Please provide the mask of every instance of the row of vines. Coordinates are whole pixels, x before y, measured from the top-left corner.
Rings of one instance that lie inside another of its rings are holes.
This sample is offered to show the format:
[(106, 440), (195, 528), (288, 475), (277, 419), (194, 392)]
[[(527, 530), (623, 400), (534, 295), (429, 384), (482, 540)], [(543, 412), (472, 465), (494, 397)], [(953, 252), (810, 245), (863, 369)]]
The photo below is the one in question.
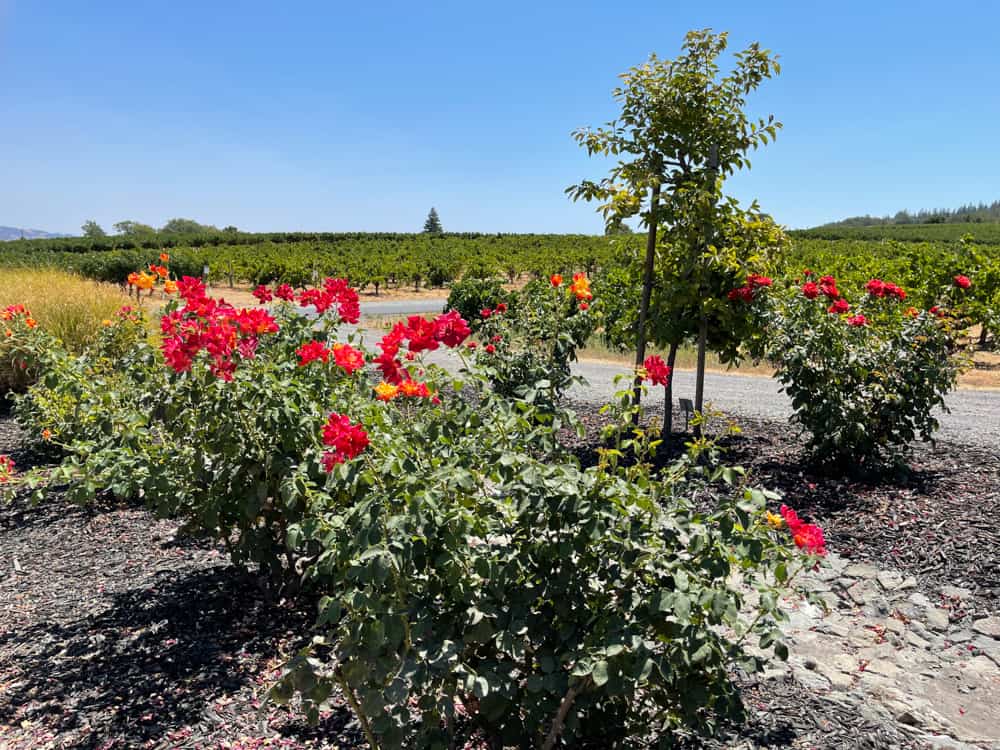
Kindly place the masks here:
[[(205, 240), (180, 247), (168, 238), (111, 249), (109, 240), (97, 241), (77, 239), (9, 242), (0, 248), (0, 267), (65, 267), (97, 280), (119, 283), (133, 270), (155, 260), (159, 251), (168, 249), (177, 274), (204, 277), (215, 284), (284, 282), (300, 287), (326, 276), (348, 277), (360, 290), (378, 292), (387, 287), (443, 287), (460, 278), (500, 277), (512, 282), (522, 275), (540, 277), (556, 269), (565, 272), (584, 271), (593, 275), (617, 258), (641, 251), (642, 236), (522, 235), (449, 234), (443, 235), (348, 233), (319, 235), (238, 235), (223, 244), (211, 244), (218, 236), (195, 239)], [(777, 275), (795, 276), (805, 267), (835, 275), (846, 289), (860, 291), (870, 278), (894, 278), (906, 289), (914, 306), (931, 305), (936, 290), (956, 273), (967, 273), (975, 283), (968, 304), (970, 313), (988, 337), (1000, 328), (1000, 246), (963, 240), (944, 242), (907, 242), (812, 238), (797, 232), (772, 271)]]

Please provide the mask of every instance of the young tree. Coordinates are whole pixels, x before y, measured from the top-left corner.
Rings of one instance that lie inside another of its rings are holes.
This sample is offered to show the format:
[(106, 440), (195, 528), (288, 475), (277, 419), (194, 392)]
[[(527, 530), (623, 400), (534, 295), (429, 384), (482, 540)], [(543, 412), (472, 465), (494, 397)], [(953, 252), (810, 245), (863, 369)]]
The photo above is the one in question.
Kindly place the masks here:
[(440, 220), (435, 208), (432, 206), (425, 222), (423, 230), (423, 233), (440, 234), (444, 231)]
[(87, 220), (82, 226), (81, 228), (83, 236), (92, 239), (99, 239), (104, 238), (107, 236), (105, 231), (93, 220)]
[[(586, 180), (566, 190), (573, 199), (602, 200), (599, 208), (608, 224), (638, 215), (647, 232), (636, 334), (636, 367), (642, 366), (649, 337), (650, 305), (654, 282), (657, 244), (684, 252), (677, 258), (679, 277), (693, 293), (671, 304), (672, 317), (684, 323), (675, 327), (675, 337), (689, 336), (693, 324), (700, 345), (695, 408), (702, 409), (705, 355), (710, 308), (727, 290), (712, 287), (711, 259), (718, 254), (712, 230), (720, 216), (723, 180), (737, 170), (749, 167), (748, 152), (776, 137), (780, 124), (772, 117), (752, 121), (744, 111), (747, 94), (781, 70), (775, 57), (755, 43), (735, 55), (735, 69), (721, 77), (718, 59), (728, 46), (728, 36), (708, 29), (688, 32), (679, 58), (664, 61), (656, 57), (622, 75), (622, 85), (612, 94), (621, 106), (620, 116), (605, 127), (575, 130), (574, 137), (590, 154), (616, 158), (618, 162), (600, 182)], [(726, 202), (728, 213), (736, 202)], [(636, 378), (636, 400), (640, 380)]]

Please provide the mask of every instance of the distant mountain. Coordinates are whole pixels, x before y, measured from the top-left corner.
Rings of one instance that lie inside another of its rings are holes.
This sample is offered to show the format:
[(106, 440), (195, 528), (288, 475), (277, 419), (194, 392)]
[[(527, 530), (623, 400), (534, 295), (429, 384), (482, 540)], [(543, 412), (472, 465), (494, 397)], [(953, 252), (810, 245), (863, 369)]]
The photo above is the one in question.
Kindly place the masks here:
[(4, 226), (0, 226), (0, 241), (15, 240), (22, 238), (29, 239), (41, 239), (67, 237), (72, 236), (67, 234), (46, 232), (41, 230), (33, 229), (26, 229)]

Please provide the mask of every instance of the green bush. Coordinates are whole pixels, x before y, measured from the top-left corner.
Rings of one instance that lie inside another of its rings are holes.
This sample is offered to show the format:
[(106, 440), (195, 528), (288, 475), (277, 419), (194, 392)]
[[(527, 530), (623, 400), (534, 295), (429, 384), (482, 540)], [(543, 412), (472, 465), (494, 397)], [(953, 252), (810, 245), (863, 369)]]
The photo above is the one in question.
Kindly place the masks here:
[[(946, 301), (928, 311), (919, 311), (893, 294), (867, 293), (852, 305), (838, 292), (835, 281), (828, 282), (829, 294), (823, 294), (815, 276), (806, 276), (803, 286), (793, 286), (783, 294), (769, 295), (766, 316), (767, 329), (766, 354), (777, 367), (776, 376), (790, 398), (794, 412), (792, 420), (809, 433), (807, 448), (817, 462), (852, 467), (877, 468), (901, 459), (914, 439), (930, 440), (938, 425), (932, 410), (944, 406), (944, 395), (954, 386), (963, 361), (957, 357), (957, 337), (963, 326)], [(837, 313), (834, 304), (848, 305), (849, 309)]]
[(576, 353), (594, 331), (596, 321), (589, 309), (590, 292), (589, 285), (581, 274), (577, 276), (587, 291), (579, 297), (567, 286), (557, 286), (546, 280), (533, 280), (499, 307), (487, 308), (477, 313), (480, 344), (476, 351), (476, 363), (489, 378), (498, 393), (505, 396), (523, 398), (550, 409), (572, 383), (571, 363), (576, 360)]
[(469, 277), (453, 283), (445, 306), (445, 310), (455, 310), (475, 329), (481, 324), (481, 311), (485, 309), (495, 309), (498, 304), (507, 302), (509, 295), (503, 287), (500, 279), (494, 278), (481, 278)]
[[(275, 313), (222, 307), (184, 280), (185, 307), (167, 306), (160, 349), (110, 330), (104, 355), (77, 357), (56, 351), (46, 360), (45, 375), (18, 404), (18, 414), (32, 432), (51, 431), (67, 456), (51, 479), (70, 484), (72, 495), (83, 501), (105, 491), (133, 498), (227, 544), (234, 562), (265, 573), (290, 594), (303, 587), (319, 606), (315, 643), (292, 659), (272, 694), (283, 702), (298, 694), (311, 719), (337, 694), (348, 700), (373, 748), (444, 747), (475, 737), (495, 746), (628, 746), (647, 740), (665, 747), (684, 732), (707, 731), (740, 712), (740, 700), (730, 681), (733, 668), (757, 669), (762, 663), (743, 649), (748, 642), (784, 657), (777, 592), (816, 557), (793, 557), (787, 539), (764, 510), (766, 494), (749, 486), (738, 471), (689, 459), (654, 475), (640, 452), (624, 469), (614, 460), (583, 470), (558, 441), (560, 426), (573, 423), (573, 414), (489, 386), (495, 372), (469, 363), (461, 378), (422, 361), (423, 350), (462, 346), (468, 331), (452, 314), (428, 321), (414, 317), (384, 337), (377, 363), (386, 379), (373, 388), (357, 340), (338, 341), (335, 311), (313, 320), (282, 304)], [(527, 288), (517, 304), (491, 322), (554, 358), (550, 337), (567, 337), (565, 357), (585, 328), (581, 281), (570, 292), (544, 283)], [(357, 299), (332, 280), (323, 289), (342, 295), (339, 312)], [(618, 436), (632, 428), (624, 412)], [(641, 439), (617, 445), (653, 446)], [(308, 289), (314, 304), (325, 292)]]

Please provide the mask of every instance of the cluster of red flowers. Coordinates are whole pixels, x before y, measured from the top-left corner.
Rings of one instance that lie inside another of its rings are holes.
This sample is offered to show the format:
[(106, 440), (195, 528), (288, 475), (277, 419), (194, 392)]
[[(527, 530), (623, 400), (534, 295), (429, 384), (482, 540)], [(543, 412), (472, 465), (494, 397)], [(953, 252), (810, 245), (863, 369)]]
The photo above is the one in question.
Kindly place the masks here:
[[(821, 294), (832, 300), (836, 300), (841, 296), (836, 286), (836, 281), (834, 277), (828, 275), (820, 278), (818, 283), (811, 280), (804, 281), (802, 288), (802, 292), (805, 297), (809, 299), (815, 299)], [(806, 278), (809, 279), (815, 274), (809, 269), (805, 269), (803, 273)]]
[(644, 380), (648, 380), (654, 385), (660, 385), (664, 386), (668, 385), (671, 373), (671, 369), (659, 355), (650, 355), (643, 361), (643, 368), (645, 372)]
[(843, 314), (848, 312), (850, 308), (849, 303), (843, 298), (837, 298), (828, 308), (828, 312), (831, 314)]
[(356, 457), (369, 445), (369, 438), (367, 433), (360, 425), (352, 424), (348, 416), (343, 414), (331, 413), (326, 424), (323, 429), (323, 444), (333, 449), (324, 452), (322, 459), (324, 470), (330, 473), (334, 466)]
[(868, 321), (866, 317), (862, 314), (857, 314), (846, 319), (846, 323), (850, 326), (855, 327), (862, 327), (866, 325)]
[(441, 315), (432, 321), (419, 316), (410, 316), (405, 323), (399, 322), (382, 339), (377, 345), (381, 350), (381, 354), (373, 360), (388, 383), (398, 385), (410, 379), (409, 373), (403, 365), (398, 355), (403, 342), (408, 341), (408, 351), (413, 354), (435, 350), (442, 344), (449, 348), (454, 348), (462, 344), (471, 333), (469, 326), (457, 311), (452, 311)]
[(953, 281), (956, 287), (963, 289), (968, 289), (971, 285), (971, 280), (967, 277), (963, 275), (957, 275), (953, 277)]
[(165, 279), (169, 275), (169, 271), (166, 266), (153, 264), (149, 264), (148, 267), (150, 272), (154, 273), (161, 278)]
[(780, 509), (780, 513), (793, 537), (795, 545), (810, 554), (825, 556), (827, 553), (823, 531), (819, 526), (803, 522), (794, 510), (783, 504)]
[(314, 340), (300, 346), (296, 351), (299, 361), (299, 366), (303, 367), (314, 361), (321, 360), (325, 364), (328, 360), (331, 351), (320, 341)]
[(15, 473), (15, 463), (8, 455), (0, 455), (0, 484), (8, 483), (13, 477)]
[(178, 289), (186, 304), (184, 308), (165, 314), (160, 322), (163, 335), (162, 351), (167, 364), (178, 373), (190, 370), (195, 356), (204, 349), (211, 357), (211, 370), (216, 376), (229, 381), (236, 368), (235, 354), (249, 359), (254, 356), (261, 335), (277, 332), (279, 326), (265, 310), (236, 309), (223, 301), (208, 297), (204, 286), (198, 278), (185, 277), (178, 282)]
[(840, 293), (836, 285), (836, 281), (834, 277), (830, 275), (827, 275), (820, 278), (818, 287), (821, 294), (832, 300), (836, 300), (840, 297)]
[(313, 340), (304, 344), (297, 349), (296, 353), (299, 358), (299, 366), (305, 366), (314, 361), (320, 360), (325, 364), (332, 353), (335, 364), (342, 369), (349, 375), (364, 367), (365, 363), (364, 353), (346, 344), (336, 343), (328, 349), (322, 342)]
[[(338, 278), (326, 278), (321, 288), (305, 289), (298, 294), (298, 303), (303, 306), (313, 306), (318, 314), (323, 315), (336, 304), (340, 320), (354, 325), (360, 320), (360, 305), (357, 291), (351, 287), (346, 279)], [(262, 305), (276, 298), (288, 302), (296, 301), (295, 291), (288, 283), (282, 283), (272, 290), (262, 284), (255, 288), (252, 293)]]
[(894, 297), (899, 300), (906, 300), (906, 293), (901, 287), (889, 282), (884, 282), (878, 279), (871, 279), (866, 285), (866, 289), (870, 295), (880, 298), (890, 297)]
[(480, 313), (480, 317), (485, 320), (490, 318), (495, 315), (499, 315), (507, 312), (508, 308), (507, 304), (503, 302), (499, 302), (495, 308), (483, 308)]
[(761, 288), (770, 287), (774, 281), (770, 278), (765, 276), (754, 274), (749, 274), (744, 285), (730, 291), (727, 296), (729, 300), (733, 301), (737, 300), (748, 303), (753, 301), (757, 293)]
[[(11, 321), (20, 317), (24, 317), (24, 322), (27, 327), (32, 329), (37, 326), (37, 321), (31, 315), (30, 311), (22, 304), (14, 304), (6, 307), (0, 314), (0, 318), (4, 321)], [(11, 336), (12, 332), (8, 329), (6, 335)]]
[(344, 322), (355, 324), (360, 320), (360, 307), (358, 294), (356, 290), (350, 286), (347, 280), (342, 278), (325, 278), (321, 288), (306, 289), (301, 292), (298, 299), (300, 306), (313, 306), (318, 314), (323, 315), (333, 304), (337, 305), (339, 318)]
[(22, 316), (30, 317), (30, 313), (23, 303), (8, 306), (0, 313), (0, 317), (5, 321), (9, 321), (18, 316)]

